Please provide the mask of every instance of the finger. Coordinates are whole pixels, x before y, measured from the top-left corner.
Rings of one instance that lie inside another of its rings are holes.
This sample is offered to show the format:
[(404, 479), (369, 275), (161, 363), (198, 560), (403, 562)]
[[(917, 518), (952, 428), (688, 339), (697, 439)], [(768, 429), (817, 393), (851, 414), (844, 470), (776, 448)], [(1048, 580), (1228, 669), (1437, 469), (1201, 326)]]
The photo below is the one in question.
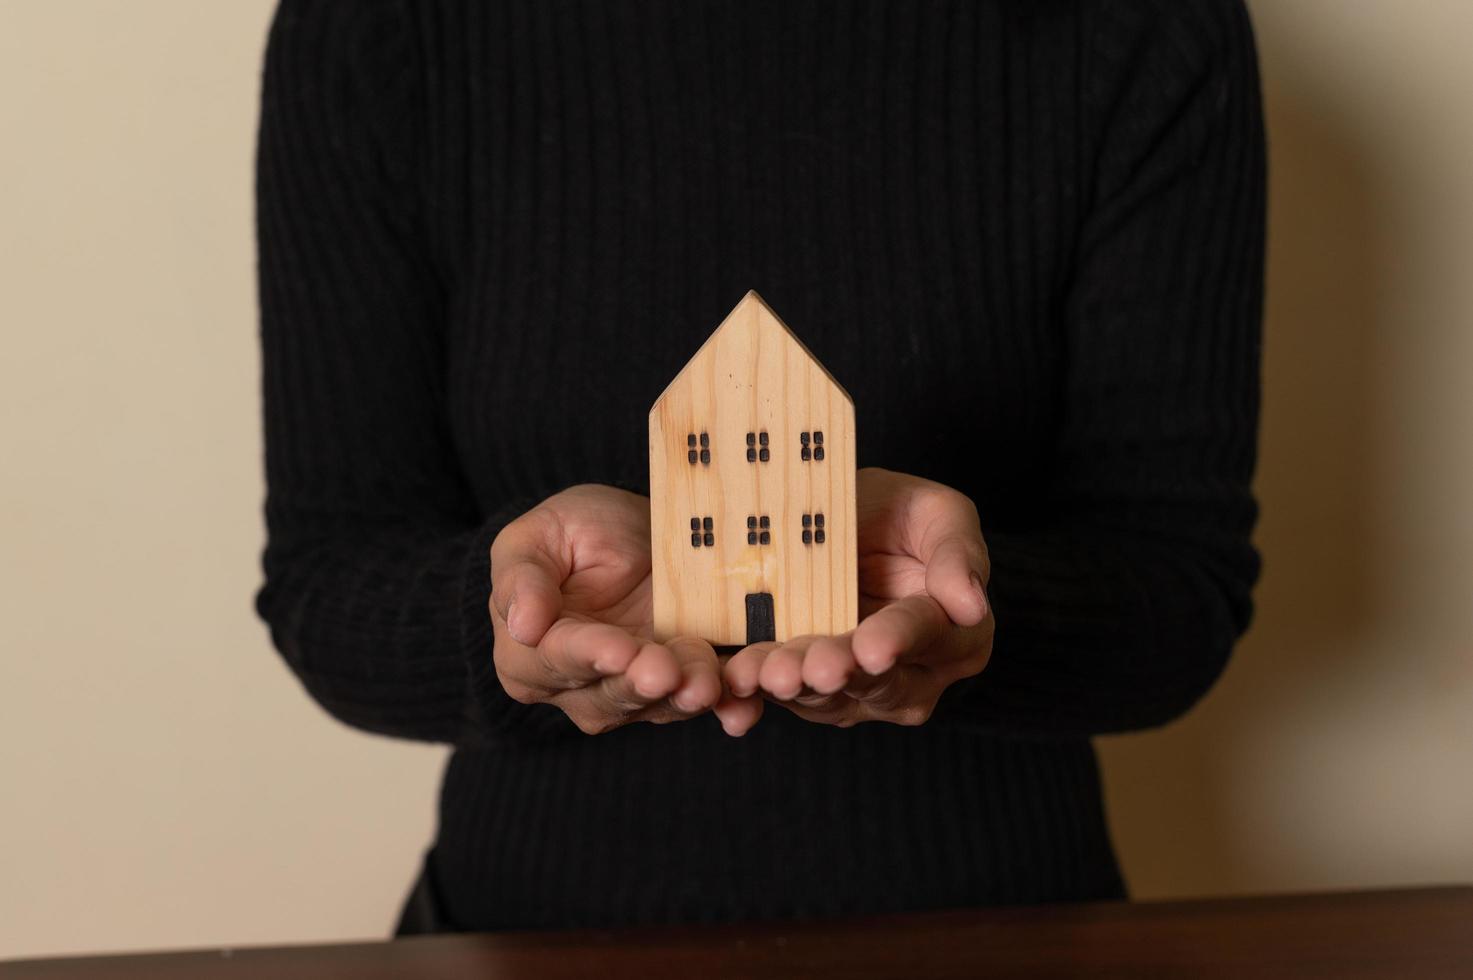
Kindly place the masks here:
[(524, 645), (536, 646), (561, 612), (560, 587), (568, 572), (565, 561), (558, 555), (549, 538), (556, 534), (534, 513), (522, 517), (508, 525), (494, 540), (491, 551), (492, 587), (492, 607), (505, 622), (512, 637)]
[(625, 672), (602, 678), (594, 690), (602, 702), (601, 709), (626, 714), (633, 714), (667, 698), (680, 684), (683, 676), (674, 654), (668, 647), (654, 643), (644, 643)]
[[(550, 689), (567, 688), (587, 685), (601, 678), (623, 674), (632, 668), (642, 654), (641, 641), (623, 629), (612, 625), (564, 618), (545, 631), (542, 642), (532, 649), (535, 656), (535, 670), (538, 676), (521, 678)], [(661, 696), (669, 692), (663, 691), (655, 696)]]
[(680, 664), (674, 652), (667, 646), (651, 643), (644, 646), (624, 673), (634, 693), (648, 703), (670, 696), (679, 687), (684, 677)]
[(860, 667), (871, 675), (878, 675), (890, 669), (899, 660), (926, 649), (939, 640), (952, 626), (941, 606), (929, 595), (914, 595), (892, 603), (861, 622), (854, 632), (852, 643), (853, 654)]
[(808, 723), (844, 728), (848, 728), (867, 718), (867, 708), (850, 699), (841, 697), (821, 698), (821, 704), (815, 707), (805, 703), (803, 699), (782, 703), (782, 707)]
[(723, 668), (723, 678), (732, 695), (737, 698), (751, 698), (760, 691), (759, 679), (761, 667), (769, 653), (779, 645), (771, 641), (749, 645), (728, 659)]
[(668, 646), (679, 664), (682, 676), (679, 685), (670, 696), (670, 703), (678, 711), (688, 715), (701, 713), (714, 707), (723, 692), (720, 674), (720, 666), (713, 647), (703, 640), (691, 637), (680, 637), (670, 641)]
[(762, 698), (753, 696), (745, 697), (736, 697), (729, 689), (724, 691), (713, 710), (721, 723), (725, 732), (730, 736), (739, 737), (751, 730), (761, 718), (765, 703)]
[(801, 670), (802, 682), (809, 688), (822, 695), (832, 695), (844, 689), (856, 667), (850, 644), (851, 636), (846, 634), (838, 637), (820, 637), (809, 646), (803, 659)]
[(950, 618), (959, 625), (970, 626), (981, 622), (986, 613), (985, 585), (988, 577), (987, 555), (975, 504), (965, 494), (937, 483), (918, 480), (906, 497), (902, 522), (910, 552), (926, 566), (926, 592), (935, 597)]
[(843, 696), (855, 702), (867, 704), (886, 704), (893, 700), (894, 692), (904, 682), (901, 676), (905, 671), (902, 664), (895, 668), (873, 676), (863, 670), (856, 670), (851, 676), (843, 691)]
[(980, 534), (969, 530), (945, 535), (936, 542), (926, 563), (925, 583), (927, 593), (936, 599), (952, 622), (960, 626), (974, 626), (982, 622), (988, 612), (985, 588), (988, 572), (986, 552)]
[(880, 717), (875, 714), (905, 704), (913, 685), (914, 676), (920, 669), (902, 664), (898, 664), (893, 668), (875, 677), (862, 672), (857, 673), (845, 691), (845, 696), (869, 710), (864, 713), (869, 718)]
[(758, 679), (760, 687), (778, 700), (786, 701), (797, 697), (802, 691), (803, 686), (802, 667), (805, 651), (817, 637), (804, 636), (793, 639), (771, 651), (763, 662)]

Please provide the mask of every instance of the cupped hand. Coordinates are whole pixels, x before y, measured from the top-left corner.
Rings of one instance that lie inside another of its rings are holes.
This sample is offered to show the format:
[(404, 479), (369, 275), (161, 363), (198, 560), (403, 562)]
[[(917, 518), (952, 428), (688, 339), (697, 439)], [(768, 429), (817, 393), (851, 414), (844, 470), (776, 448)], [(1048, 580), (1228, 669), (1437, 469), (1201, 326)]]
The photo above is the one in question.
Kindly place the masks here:
[(984, 669), (991, 654), (994, 624), (986, 593), (990, 566), (975, 504), (957, 490), (914, 476), (869, 467), (859, 472), (857, 486), (858, 567), (861, 621), (855, 630), (839, 636), (801, 636), (782, 643), (763, 643), (747, 647), (724, 664), (724, 678), (733, 698), (763, 697), (781, 704), (807, 720), (846, 727), (867, 720), (918, 726), (928, 720), (945, 688)]
[(697, 638), (678, 638), (662, 644), (653, 641), (649, 509), (647, 498), (615, 488), (592, 484), (573, 487), (548, 499), (501, 529), (491, 547), (492, 591), (490, 609), (495, 635), (494, 658), (498, 678), (509, 696), (522, 703), (549, 703), (561, 708), (584, 733), (602, 733), (634, 721), (662, 723), (689, 718), (714, 709), (729, 732), (740, 735), (754, 724), (761, 711), (760, 698), (737, 699), (723, 693), (719, 663), (711, 645)]

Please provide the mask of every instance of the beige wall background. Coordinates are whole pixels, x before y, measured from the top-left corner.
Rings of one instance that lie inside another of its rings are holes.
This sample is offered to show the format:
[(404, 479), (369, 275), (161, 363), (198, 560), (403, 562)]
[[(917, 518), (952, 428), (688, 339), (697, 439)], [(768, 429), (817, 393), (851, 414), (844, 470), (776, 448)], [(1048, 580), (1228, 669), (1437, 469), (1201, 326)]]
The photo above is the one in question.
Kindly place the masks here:
[[(0, 569), (0, 955), (383, 936), (429, 832), (442, 750), (359, 735), (327, 719), (291, 681), (250, 610), (261, 532), (250, 185), (258, 72), (269, 1), (0, 0)], [(1273, 230), (1261, 488), (1266, 569), (1257, 622), (1220, 686), (1189, 717), (1165, 730), (1103, 742), (1113, 829), (1135, 893), (1144, 897), (1473, 880), (1473, 268), (1473, 64), (1465, 56), (1473, 9), (1460, 0), (1257, 0), (1274, 159)]]

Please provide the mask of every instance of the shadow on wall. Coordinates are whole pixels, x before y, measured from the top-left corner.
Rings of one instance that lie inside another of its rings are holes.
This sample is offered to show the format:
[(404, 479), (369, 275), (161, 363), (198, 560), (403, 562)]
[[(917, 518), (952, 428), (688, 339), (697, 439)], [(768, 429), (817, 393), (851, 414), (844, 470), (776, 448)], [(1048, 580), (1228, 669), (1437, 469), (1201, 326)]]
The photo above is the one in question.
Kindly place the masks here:
[[(1264, 409), (1256, 486), (1262, 515), (1256, 540), (1265, 561), (1254, 623), (1217, 688), (1199, 708), (1168, 731), (1101, 740), (1113, 831), (1133, 896), (1142, 898), (1295, 888), (1314, 873), (1285, 866), (1264, 846), (1252, 846), (1255, 822), (1266, 819), (1233, 793), (1245, 766), (1262, 757), (1262, 738), (1293, 734), (1299, 711), (1357, 665), (1346, 660), (1356, 647), (1349, 640), (1371, 628), (1377, 616), (1378, 503), (1377, 488), (1383, 485), (1382, 385), (1377, 376), (1378, 346), (1384, 342), (1384, 187), (1370, 159), (1305, 86), (1265, 80), (1271, 160), (1268, 292), (1264, 366)], [(1314, 793), (1311, 776), (1295, 791)]]

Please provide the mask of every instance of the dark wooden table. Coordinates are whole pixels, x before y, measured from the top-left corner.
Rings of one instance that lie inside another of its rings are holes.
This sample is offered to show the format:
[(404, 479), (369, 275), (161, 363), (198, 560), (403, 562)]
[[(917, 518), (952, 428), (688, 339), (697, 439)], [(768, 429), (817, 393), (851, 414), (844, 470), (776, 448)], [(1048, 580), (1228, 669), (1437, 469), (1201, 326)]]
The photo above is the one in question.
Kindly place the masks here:
[(201, 978), (454, 977), (622, 980), (749, 977), (878, 978), (1251, 977), (1473, 979), (1473, 887), (1422, 890), (1161, 903), (1107, 904), (961, 911), (822, 923), (655, 929), (633, 931), (449, 936), (352, 945), (238, 949), (0, 963), (0, 978)]

